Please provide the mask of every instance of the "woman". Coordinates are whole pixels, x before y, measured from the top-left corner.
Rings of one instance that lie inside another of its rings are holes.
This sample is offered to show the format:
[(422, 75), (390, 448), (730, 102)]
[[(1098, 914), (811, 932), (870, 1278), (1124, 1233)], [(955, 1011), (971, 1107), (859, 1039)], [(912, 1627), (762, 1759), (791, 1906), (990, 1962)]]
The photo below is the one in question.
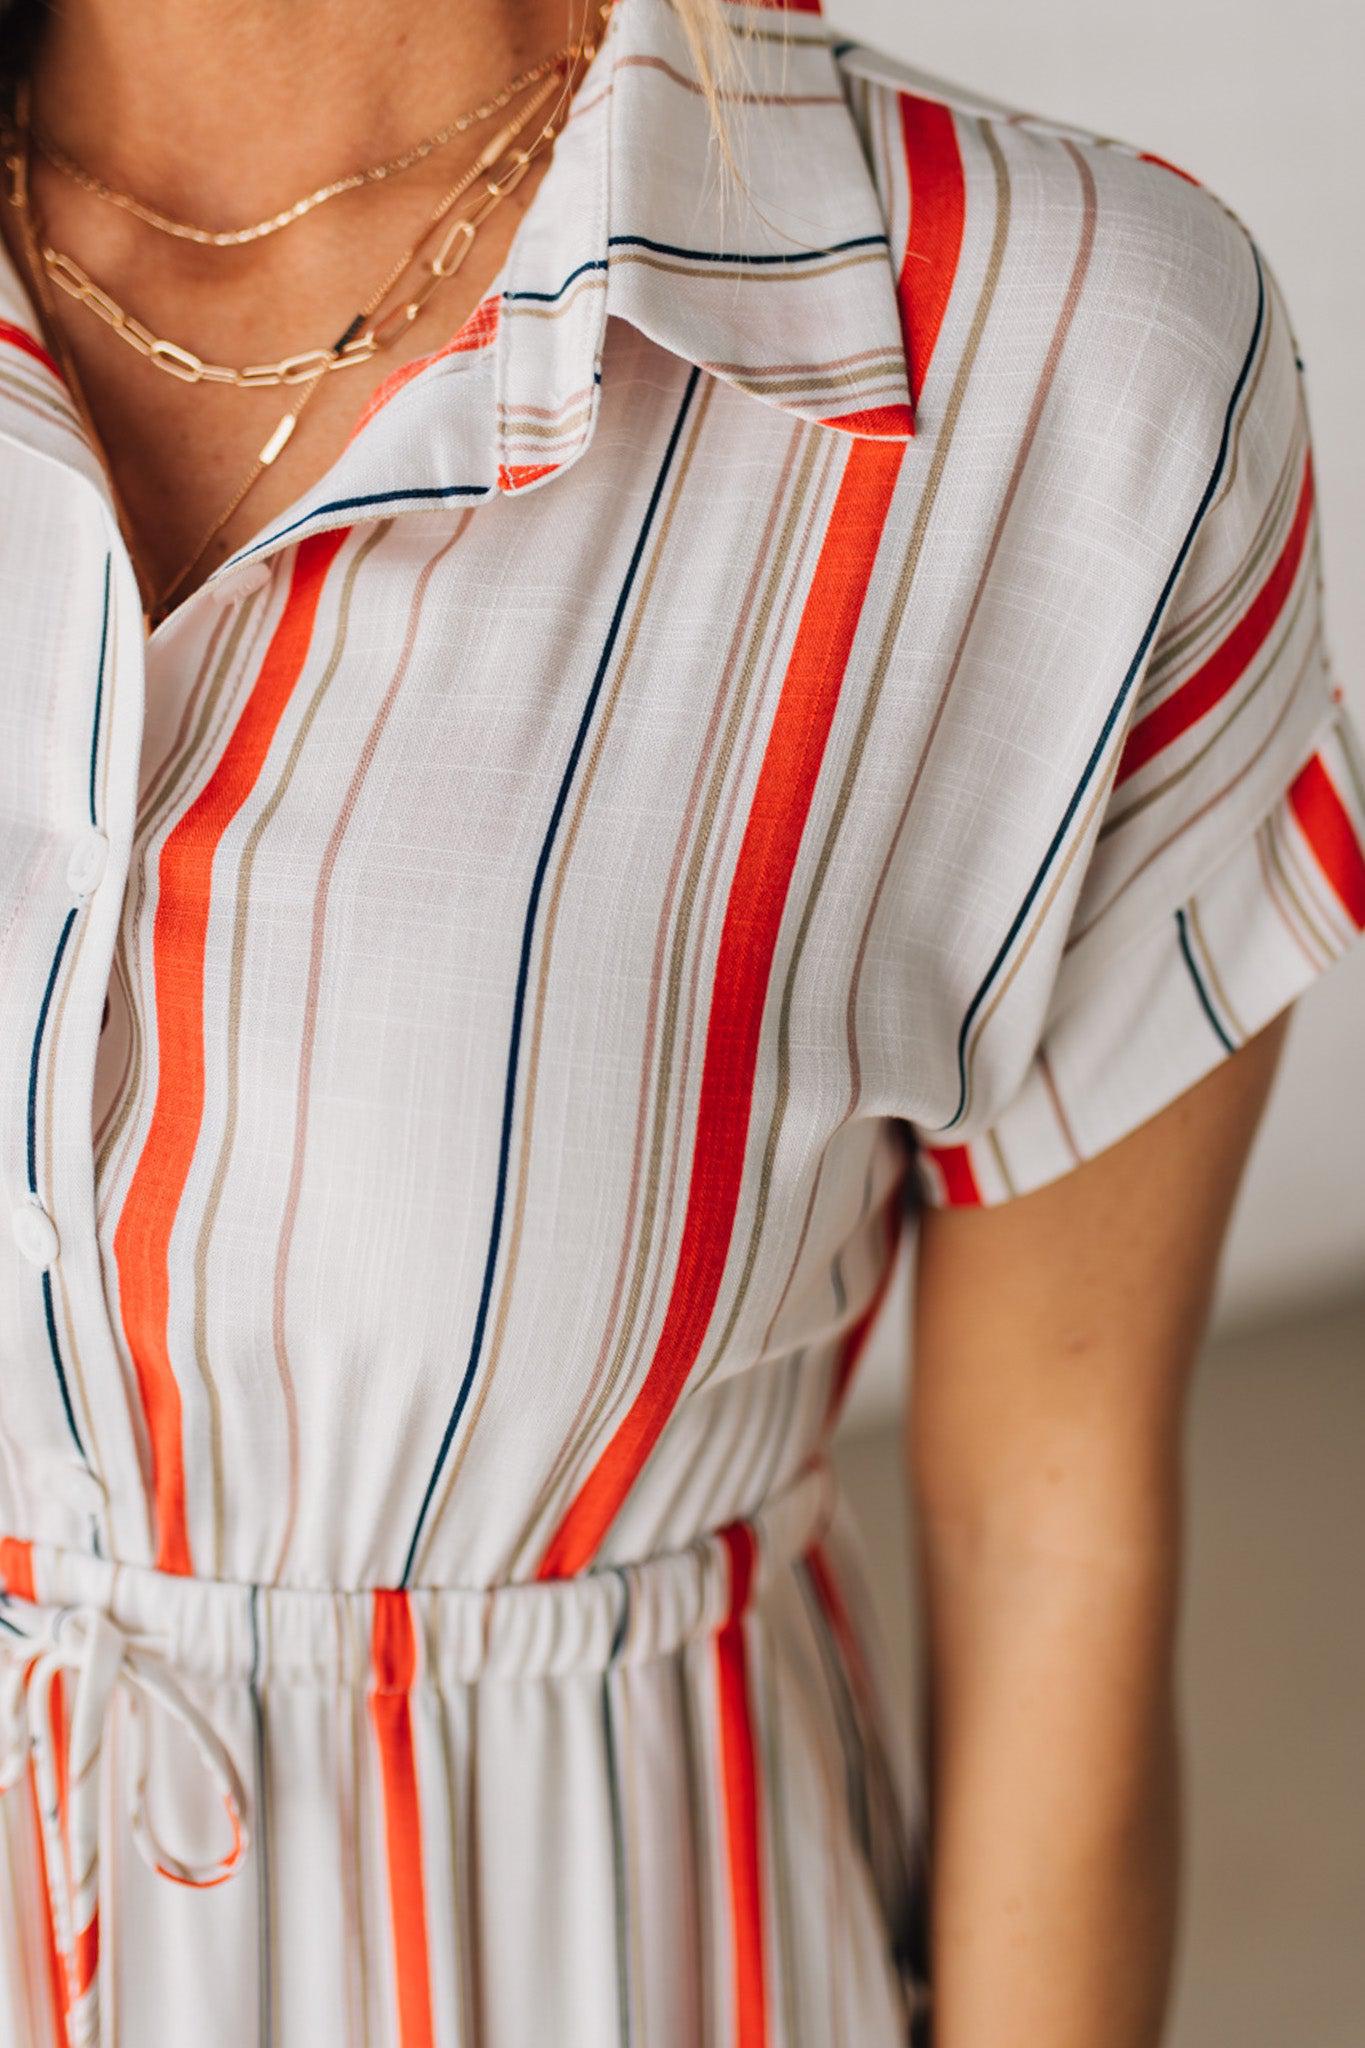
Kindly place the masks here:
[[(9, 1790), (0, 1801), (0, 2033), (7, 2044), (737, 2048), (935, 2040), (938, 2048), (1151, 2048), (1173, 1944), (1178, 1775), (1171, 1692), (1180, 1409), (1232, 1200), (1296, 997), (1365, 923), (1361, 749), (1322, 652), (1311, 456), (1288, 316), (1259, 251), (1215, 196), (1131, 149), (977, 103), (832, 36), (815, 13), (618, 0), (603, 25), (556, 0), (21, 3), (6, 16), (10, 139), (0, 298), (0, 1044), (0, 1147), (13, 1228), (0, 1249), (0, 1556)], [(931, 1655), (924, 1779), (896, 1714), (828, 1439), (912, 1215), (918, 1328), (907, 1442)]]

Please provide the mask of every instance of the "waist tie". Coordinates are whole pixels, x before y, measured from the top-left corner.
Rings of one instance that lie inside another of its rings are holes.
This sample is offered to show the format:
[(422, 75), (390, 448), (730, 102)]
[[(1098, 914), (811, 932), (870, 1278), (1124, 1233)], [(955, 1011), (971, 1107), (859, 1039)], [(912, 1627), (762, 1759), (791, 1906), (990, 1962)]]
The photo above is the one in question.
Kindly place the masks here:
[[(163, 1878), (201, 1889), (230, 1878), (242, 1862), (247, 1844), (246, 1799), (231, 1757), (212, 1727), (184, 1693), (165, 1657), (165, 1637), (126, 1630), (95, 1604), (33, 1610), (19, 1623), (14, 1605), (8, 1603), (0, 1630), (0, 1703), (0, 1794), (9, 1789), (33, 1765), (54, 1931), (65, 1980), (67, 2037), (72, 2048), (89, 2048), (99, 2040), (99, 1809), (110, 1706), (116, 1689), (125, 1697), (132, 1749), (131, 1835), (148, 1866)], [(231, 1843), (222, 1857), (197, 1864), (174, 1854), (158, 1839), (147, 1813), (145, 1707), (149, 1702), (181, 1725), (222, 1800), (230, 1823)], [(65, 1670), (76, 1674), (69, 1704), (57, 1677)]]
[[(680, 1547), (552, 1580), (406, 1589), (267, 1586), (165, 1573), (31, 1540), (28, 1591), (0, 1599), (0, 1793), (33, 1764), (52, 1917), (67, 1989), (66, 2035), (71, 2048), (91, 2048), (98, 2040), (99, 1797), (111, 1703), (117, 1691), (124, 1697), (132, 1738), (130, 1819), (133, 1838), (149, 1867), (165, 1878), (202, 1889), (235, 1873), (247, 1852), (246, 1800), (229, 1750), (182, 1685), (249, 1683), (253, 1690), (318, 1685), (386, 1690), (396, 1683), (382, 1653), (399, 1621), (411, 1669), (402, 1683), (453, 1691), (488, 1678), (544, 1683), (669, 1655), (723, 1627), (741, 1605), (755, 1604), (823, 1534), (840, 1499), (832, 1464), (820, 1453), (743, 1518), (702, 1532)], [(147, 1705), (180, 1723), (226, 1809), (232, 1839), (221, 1858), (201, 1865), (173, 1855), (157, 1838), (146, 1811)], [(65, 1670), (76, 1674), (70, 1698), (57, 1680)]]

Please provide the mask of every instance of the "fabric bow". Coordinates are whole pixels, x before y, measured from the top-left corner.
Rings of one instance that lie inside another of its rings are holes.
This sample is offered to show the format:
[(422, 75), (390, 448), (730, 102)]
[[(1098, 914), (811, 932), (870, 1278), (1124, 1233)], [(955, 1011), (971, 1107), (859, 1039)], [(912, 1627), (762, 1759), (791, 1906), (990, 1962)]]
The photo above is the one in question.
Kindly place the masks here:
[[(32, 1761), (54, 1935), (65, 1977), (67, 2038), (71, 2048), (94, 2048), (99, 2040), (99, 1812), (108, 1713), (116, 1688), (123, 1691), (131, 1737), (131, 1832), (147, 1866), (163, 1877), (197, 1888), (211, 1887), (231, 1876), (243, 1860), (248, 1841), (245, 1797), (231, 1757), (216, 1732), (184, 1693), (166, 1657), (165, 1638), (125, 1631), (99, 1606), (24, 1607), (21, 1626), (16, 1602), (5, 1600), (0, 1610), (0, 1668), (0, 1794), (18, 1781)], [(171, 1853), (158, 1839), (147, 1812), (145, 1702), (158, 1706), (183, 1727), (223, 1801), (232, 1831), (229, 1850), (211, 1863), (192, 1863)], [(59, 1678), (66, 1670), (76, 1674), (70, 1694)]]

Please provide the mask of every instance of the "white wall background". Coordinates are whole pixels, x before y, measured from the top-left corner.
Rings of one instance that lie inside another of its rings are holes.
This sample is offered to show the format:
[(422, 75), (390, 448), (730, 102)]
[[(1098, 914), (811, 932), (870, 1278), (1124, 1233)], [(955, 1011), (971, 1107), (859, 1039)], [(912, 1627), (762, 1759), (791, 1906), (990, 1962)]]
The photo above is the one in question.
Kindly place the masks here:
[[(1338, 678), (1365, 724), (1365, 179), (1359, 133), (1365, 113), (1365, 10), (1350, 0), (1297, 0), (1290, 5), (1211, 0), (944, 0), (916, 7), (907, 0), (824, 0), (837, 27), (950, 83), (1159, 152), (1213, 188), (1253, 230), (1284, 288), (1307, 373), (1325, 557), (1328, 637)], [(1365, 945), (1362, 940), (1302, 997), (1224, 1259), (1213, 1327), (1222, 1332), (1365, 1286)], [(847, 1420), (866, 1421), (896, 1398), (903, 1367), (903, 1295), (893, 1293), (873, 1353), (864, 1362)]]

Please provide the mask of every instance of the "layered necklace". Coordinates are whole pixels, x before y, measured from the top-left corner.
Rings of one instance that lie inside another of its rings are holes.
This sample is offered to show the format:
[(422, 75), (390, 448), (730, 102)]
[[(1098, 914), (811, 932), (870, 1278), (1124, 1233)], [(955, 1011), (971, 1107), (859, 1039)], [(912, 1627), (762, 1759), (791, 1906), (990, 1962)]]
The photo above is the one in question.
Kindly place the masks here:
[[(27, 81), (21, 82), (3, 147), (9, 202), (16, 208), (30, 273), (64, 373), (97, 452), (100, 444), (49, 290), (54, 286), (99, 320), (108, 332), (158, 370), (185, 384), (247, 390), (295, 386), (298, 391), (221, 509), (172, 578), (151, 589), (142, 575), (144, 619), (149, 630), (168, 614), (178, 593), (254, 485), (281, 455), (311, 398), (333, 373), (374, 360), (410, 328), (439, 287), (460, 270), (483, 223), (524, 178), (532, 161), (554, 142), (581, 72), (595, 55), (596, 45), (587, 32), (508, 81), (495, 95), (457, 115), (402, 152), (320, 186), (263, 220), (228, 229), (209, 228), (170, 216), (98, 177), (33, 128)], [(399, 176), (466, 132), (491, 121), (522, 100), (470, 164), (445, 190), (415, 240), (407, 246), (334, 341), (269, 362), (233, 365), (209, 361), (172, 339), (158, 335), (102, 288), (74, 258), (49, 243), (30, 197), (32, 159), (38, 153), (62, 176), (160, 234), (216, 249), (239, 247), (281, 233), (340, 195)], [(111, 473), (110, 484), (132, 554), (130, 523)], [(609, 11), (610, 0), (598, 10), (599, 23)]]

